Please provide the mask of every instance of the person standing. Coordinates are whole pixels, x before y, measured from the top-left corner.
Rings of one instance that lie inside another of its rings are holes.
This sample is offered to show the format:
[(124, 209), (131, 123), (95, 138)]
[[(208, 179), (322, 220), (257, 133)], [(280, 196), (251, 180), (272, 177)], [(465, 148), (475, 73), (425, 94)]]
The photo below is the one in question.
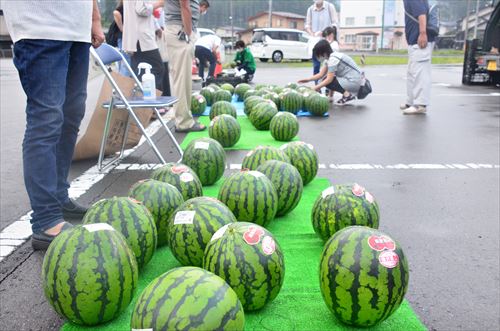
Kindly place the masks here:
[[(312, 38), (311, 41), (311, 49), (320, 40), (324, 29), (330, 26), (335, 26), (338, 32), (338, 14), (334, 5), (326, 1), (320, 0), (314, 0), (314, 4), (309, 7), (307, 11), (305, 29)], [(321, 63), (312, 53), (313, 69), (313, 75), (319, 74)]]
[(178, 98), (178, 102), (174, 106), (176, 131), (181, 132), (202, 131), (207, 128), (194, 120), (190, 110), (192, 90), (192, 76), (191, 72), (194, 53), (194, 44), (196, 41), (196, 29), (200, 14), (198, 0), (165, 0), (165, 36), (169, 53), (171, 88), (174, 96)]
[[(139, 63), (146, 62), (152, 66), (151, 72), (155, 77), (156, 88), (162, 91), (164, 67), (163, 63), (156, 40), (154, 17), (153, 13), (155, 9), (160, 8), (165, 4), (163, 0), (152, 1), (148, 0), (137, 0), (133, 1), (124, 1), (123, 39), (123, 50), (132, 54), (131, 59), (131, 68), (137, 75)], [(138, 76), (140, 80), (144, 72), (142, 70)]]
[(196, 40), (195, 47), (195, 56), (199, 61), (199, 75), (203, 80), (205, 66), (208, 61), (209, 64), (208, 77), (214, 77), (214, 73), (217, 62), (217, 53), (219, 50), (222, 41), (219, 37), (213, 34), (208, 34)]
[(14, 43), (14, 63), (19, 75), (22, 86), (27, 96), (26, 116), (27, 122), (23, 143), (23, 168), (25, 185), (33, 211), (31, 219), (32, 229), (32, 245), (34, 249), (46, 249), (55, 237), (62, 231), (72, 226), (64, 220), (82, 218), (87, 209), (68, 197), (68, 174), (81, 121), (84, 115), (87, 92), (87, 81), (89, 66), (89, 46), (98, 47), (104, 40), (97, 1), (4, 1), (2, 5), (8, 30)]
[(427, 0), (404, 0), (405, 16), (405, 33), (408, 47), (407, 90), (407, 100), (400, 107), (404, 114), (425, 114), (430, 103), (431, 88), (432, 84), (431, 75), (431, 65), (432, 54), (434, 46), (435, 36), (427, 33), (427, 17), (429, 10), (429, 5)]
[[(131, 63), (130, 55), (126, 52), (122, 51), (123, 28), (123, 0), (120, 0), (117, 6), (113, 12), (114, 21), (119, 30), (117, 42), (117, 47), (121, 50), (124, 57), (128, 64), (130, 65)], [(131, 77), (131, 75), (126, 67), (123, 63), (123, 61), (120, 61), (119, 66), (119, 73), (127, 77)]]

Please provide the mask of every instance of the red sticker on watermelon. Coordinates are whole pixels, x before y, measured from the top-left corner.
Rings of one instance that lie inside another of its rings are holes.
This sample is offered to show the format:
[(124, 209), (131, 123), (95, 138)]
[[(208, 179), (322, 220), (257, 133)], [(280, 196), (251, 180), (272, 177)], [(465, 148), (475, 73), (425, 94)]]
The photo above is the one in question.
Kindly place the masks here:
[(365, 193), (365, 188), (356, 183), (356, 184), (353, 185), (352, 189), (352, 193), (356, 196), (360, 197), (364, 195)]
[(365, 193), (365, 197), (368, 202), (372, 204), (374, 203), (374, 198), (370, 193), (366, 191)]
[(372, 249), (378, 251), (389, 250), (393, 250), (397, 247), (396, 246), (395, 242), (390, 238), (386, 236), (379, 236), (373, 235), (368, 238), (368, 244)]
[(181, 174), (188, 171), (188, 169), (187, 167), (183, 165), (178, 165), (180, 166), (173, 166), (171, 169), (172, 173), (179, 174)]
[(396, 252), (392, 251), (383, 251), (379, 256), (379, 261), (384, 267), (392, 269), (393, 268), (397, 266), (399, 261), (399, 257)]
[(262, 241), (262, 247), (264, 254), (269, 255), (273, 254), (274, 253), (276, 249), (276, 245), (274, 240), (273, 238), (269, 236), (265, 236)]
[(243, 235), (243, 238), (247, 244), (251, 245), (255, 245), (259, 243), (261, 239), (262, 235), (264, 235), (264, 231), (260, 228), (256, 226), (250, 226), (247, 230)]

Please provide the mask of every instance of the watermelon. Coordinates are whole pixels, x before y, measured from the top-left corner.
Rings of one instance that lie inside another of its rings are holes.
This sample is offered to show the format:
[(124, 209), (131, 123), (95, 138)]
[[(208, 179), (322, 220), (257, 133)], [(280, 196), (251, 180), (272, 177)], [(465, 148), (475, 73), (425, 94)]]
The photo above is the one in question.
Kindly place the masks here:
[(281, 98), (280, 105), (282, 111), (291, 112), (289, 113), (297, 114), (299, 110), (301, 110), (304, 101), (303, 100), (303, 96), (295, 91), (290, 91), (288, 92), (282, 93), (280, 97)]
[(289, 141), (293, 139), (297, 134), (299, 130), (299, 125), (296, 115), (286, 112), (281, 112), (274, 116), (270, 123), (270, 127), (269, 127), (271, 134), (275, 140), (280, 141)]
[(229, 208), (219, 201), (213, 198), (205, 197), (198, 197), (184, 202), (175, 212), (168, 221), (169, 235), (169, 245), (173, 255), (182, 265), (202, 267), (203, 255), (206, 246), (215, 232), (224, 225), (237, 221), (235, 217)]
[(257, 91), (253, 89), (249, 89), (251, 90), (246, 91), (244, 95), (244, 99), (245, 101), (248, 97), (257, 95)]
[(311, 92), (314, 91), (314, 90), (307, 86), (300, 86), (296, 88), (296, 91), (302, 94), (307, 92)]
[(249, 120), (257, 130), (269, 130), (270, 123), (272, 119), (278, 112), (275, 106), (267, 102), (261, 102), (255, 106), (250, 114)]
[(244, 97), (245, 93), (251, 89), (251, 87), (249, 84), (245, 83), (239, 83), (235, 88), (234, 92), (238, 97), (238, 101), (244, 101)]
[(220, 143), (224, 147), (232, 147), (237, 143), (240, 138), (241, 134), (241, 130), (240, 126), (238, 122), (235, 118), (231, 116), (226, 114), (222, 114), (214, 118), (211, 122), (209, 126), (209, 134), (210, 138), (214, 139)]
[(225, 152), (220, 143), (213, 139), (209, 138), (199, 138), (190, 142), (185, 151), (182, 159), (184, 163), (194, 170), (203, 185), (211, 185), (221, 178), (224, 172), (226, 164), (226, 157)]
[(215, 92), (213, 95), (213, 101), (211, 102), (215, 103), (218, 101), (224, 101), (231, 102), (232, 100), (232, 95), (229, 91), (221, 89), (216, 91)]
[(138, 270), (135, 258), (123, 235), (114, 229), (109, 224), (97, 224), (78, 226), (62, 232), (51, 243), (44, 257), (42, 269), (42, 279), (45, 296), (50, 305), (62, 316), (73, 323), (84, 325), (95, 325), (104, 323), (117, 317), (130, 303), (134, 295), (138, 280)]
[(228, 286), (224, 280), (210, 272), (196, 267), (181, 267), (170, 270), (152, 281), (142, 293), (133, 309), (130, 328), (134, 330), (225, 330), (244, 331), (245, 320), (243, 308), (235, 292)]
[(281, 216), (285, 215), (294, 209), (298, 204), (302, 195), (303, 187), (302, 178), (296, 168), (290, 164), (285, 162), (273, 160), (269, 160), (257, 168), (258, 171), (266, 175), (272, 182), (276, 190), (278, 197), (278, 201), (277, 216)]
[(204, 95), (197, 94), (193, 94), (191, 100), (191, 113), (194, 115), (201, 115), (205, 112), (207, 104), (205, 97), (202, 96)]
[(278, 86), (274, 86), (272, 89), (273, 92), (278, 94), (278, 95), (282, 93), (283, 92), (283, 88)]
[(269, 92), (265, 94), (264, 93), (263, 98), (266, 99), (273, 101), (276, 105), (279, 110), (280, 106), (280, 99), (281, 101), (279, 94), (273, 92)]
[(252, 113), (251, 112), (256, 105), (264, 100), (262, 97), (258, 96), (254, 95), (256, 96), (251, 96), (245, 99), (244, 102), (244, 111), (247, 116), (248, 116)]
[(312, 145), (299, 141), (287, 143), (287, 144), (280, 147), (280, 148), (288, 157), (291, 161), (291, 164), (295, 166), (301, 175), (303, 180), (303, 184), (306, 185), (315, 178), (319, 167), (318, 160), (318, 156)]
[(309, 105), (313, 96), (318, 95), (320, 94), (315, 91), (306, 91), (302, 93), (303, 99), (303, 110), (305, 111), (309, 111), (310, 113), (310, 105)]
[(273, 160), (282, 161), (290, 163), (289, 157), (282, 151), (274, 147), (268, 146), (258, 146), (252, 150), (247, 153), (242, 162), (242, 169), (255, 170), (262, 164), (269, 160)]
[(325, 241), (330, 238), (333, 234), (345, 227), (357, 225), (371, 227), (377, 229), (379, 225), (379, 207), (372, 195), (361, 186), (357, 184), (352, 185), (340, 185), (332, 186), (326, 189), (320, 194), (316, 200), (312, 210), (311, 217), (314, 230)]
[(217, 101), (212, 105), (209, 116), (211, 120), (217, 116), (219, 115), (226, 114), (230, 115), (235, 118), (237, 118), (237, 111), (235, 106), (229, 102), (225, 101)]
[(226, 90), (226, 91), (230, 92), (231, 96), (233, 94), (235, 89), (233, 85), (228, 83), (225, 83), (220, 86), (220, 87), (222, 90)]
[(255, 90), (257, 91), (265, 89), (268, 89), (269, 88), (269, 84), (258, 84), (255, 86)]
[(129, 196), (143, 203), (151, 213), (156, 224), (158, 240), (158, 247), (167, 244), (167, 237), (168, 221), (173, 212), (184, 202), (184, 198), (177, 188), (173, 185), (152, 179), (140, 181), (132, 186), (129, 192)]
[(218, 199), (228, 206), (238, 221), (251, 222), (264, 226), (266, 226), (276, 215), (278, 204), (278, 197), (275, 189), (271, 181), (262, 173), (255, 171), (240, 171), (227, 178), (221, 187), (218, 195)]
[(285, 268), (283, 254), (278, 243), (272, 234), (264, 228), (252, 223), (238, 222), (227, 225), (216, 232), (207, 246), (203, 263), (204, 269), (212, 272), (224, 279), (236, 293), (246, 311), (250, 311), (260, 309), (273, 300), (278, 295), (284, 280)]
[(216, 90), (210, 87), (205, 87), (200, 90), (200, 95), (201, 95), (205, 98), (207, 105), (207, 106), (211, 106), (213, 102), (213, 96)]
[(330, 107), (330, 103), (328, 97), (318, 94), (313, 94), (307, 99), (306, 100), (307, 108), (310, 113), (315, 116), (322, 116), (327, 113)]
[(266, 88), (261, 88), (263, 89), (257, 90), (256, 95), (263, 97), (268, 94), (271, 93), (272, 93), (272, 91)]
[(210, 84), (209, 83), (208, 87), (213, 89), (215, 91), (219, 91), (221, 89), (220, 86), (214, 83)]
[(177, 188), (182, 195), (184, 200), (186, 200), (203, 195), (202, 185), (197, 175), (192, 169), (185, 165), (180, 163), (168, 163), (152, 172), (151, 178), (160, 181), (171, 184)]
[(299, 87), (297, 83), (291, 82), (287, 84), (286, 83), (285, 88), (290, 88), (295, 90)]
[(138, 201), (127, 197), (115, 197), (107, 199), (102, 199), (91, 206), (86, 213), (82, 222), (84, 224), (107, 223), (123, 234), (135, 255), (139, 269), (142, 269), (151, 259), (157, 247), (157, 229), (152, 215), (146, 207)]
[(339, 321), (357, 327), (371, 327), (386, 319), (397, 310), (404, 298), (407, 289), (409, 278), (409, 271), (407, 261), (400, 244), (387, 235), (377, 230), (366, 227), (352, 226), (343, 229), (334, 234), (325, 245), (320, 262), (320, 286), (325, 303)]

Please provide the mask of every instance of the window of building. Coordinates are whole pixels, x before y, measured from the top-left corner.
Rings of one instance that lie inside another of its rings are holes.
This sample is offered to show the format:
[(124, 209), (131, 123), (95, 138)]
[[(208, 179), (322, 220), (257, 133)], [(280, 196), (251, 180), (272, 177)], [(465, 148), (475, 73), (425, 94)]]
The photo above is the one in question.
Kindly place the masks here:
[(298, 26), (297, 21), (289, 21), (289, 28), (296, 29), (297, 29)]
[(346, 35), (345, 36), (345, 43), (348, 44), (354, 44), (356, 41), (356, 35), (350, 34)]
[(282, 22), (281, 19), (277, 19), (276, 27), (277, 25), (277, 27), (281, 27), (282, 26)]
[(375, 25), (375, 16), (367, 16), (365, 19), (365, 24), (368, 25)]
[(346, 17), (345, 20), (345, 25), (348, 26), (353, 26), (355, 23), (355, 18), (353, 17)]
[(361, 50), (373, 50), (373, 44), (374, 36), (361, 36)]

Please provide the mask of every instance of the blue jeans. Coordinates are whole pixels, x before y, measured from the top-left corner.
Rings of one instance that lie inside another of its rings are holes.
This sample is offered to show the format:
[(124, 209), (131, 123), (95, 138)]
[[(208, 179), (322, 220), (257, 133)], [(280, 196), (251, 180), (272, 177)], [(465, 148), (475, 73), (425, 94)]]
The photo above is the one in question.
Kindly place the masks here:
[(65, 41), (24, 39), (14, 43), (14, 63), (19, 73), (21, 83), (27, 97), (26, 117), (27, 121), (23, 144), (23, 165), (25, 185), (33, 211), (31, 222), (33, 232), (40, 232), (49, 229), (62, 221), (62, 205), (69, 201), (68, 192), (69, 184), (67, 179), (81, 120), (84, 116), (89, 63), (89, 43)]
[[(315, 75), (319, 73), (320, 72), (321, 62), (320, 62), (313, 53), (312, 59), (313, 65), (313, 75)], [(316, 80), (315, 82), (316, 86), (318, 84), (318, 80)]]
[[(120, 37), (117, 41), (117, 45), (130, 67), (131, 63), (131, 59), (130, 55), (126, 52), (122, 50), (122, 40)], [(119, 65), (119, 73), (127, 77), (132, 77), (131, 73), (129, 71), (123, 63), (123, 61), (120, 61), (118, 67)]]

